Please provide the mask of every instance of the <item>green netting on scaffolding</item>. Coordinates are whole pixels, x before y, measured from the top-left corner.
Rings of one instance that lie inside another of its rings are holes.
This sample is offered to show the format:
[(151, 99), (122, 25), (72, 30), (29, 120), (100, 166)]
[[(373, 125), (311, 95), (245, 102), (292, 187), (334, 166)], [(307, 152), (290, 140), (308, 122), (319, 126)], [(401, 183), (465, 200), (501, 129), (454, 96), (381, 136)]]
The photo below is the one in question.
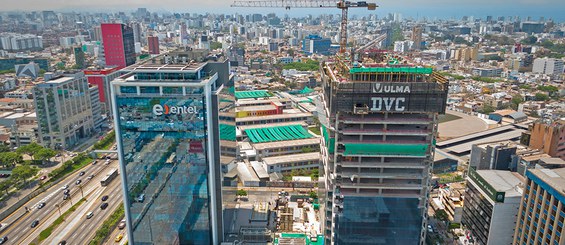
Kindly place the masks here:
[(374, 144), (352, 143), (346, 143), (344, 152), (344, 156), (353, 155), (396, 155), (419, 156), (425, 156), (429, 145), (423, 144)]

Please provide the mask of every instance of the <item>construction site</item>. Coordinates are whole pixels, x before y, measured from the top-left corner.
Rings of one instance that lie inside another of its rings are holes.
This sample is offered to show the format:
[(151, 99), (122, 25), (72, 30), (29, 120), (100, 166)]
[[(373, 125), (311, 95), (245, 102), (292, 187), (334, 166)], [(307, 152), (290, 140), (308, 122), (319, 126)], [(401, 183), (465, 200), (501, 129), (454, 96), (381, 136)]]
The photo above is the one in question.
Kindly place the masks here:
[(445, 112), (448, 89), (448, 81), (431, 68), (416, 66), (401, 56), (376, 49), (368, 49), (353, 55), (336, 56), (333, 60), (321, 64), (321, 73), (323, 92), (321, 105), (326, 113), (319, 113), (323, 136), (321, 148), (325, 181), (325, 239), (327, 244), (423, 244), (426, 236), (428, 195), (437, 130), (438, 116)]

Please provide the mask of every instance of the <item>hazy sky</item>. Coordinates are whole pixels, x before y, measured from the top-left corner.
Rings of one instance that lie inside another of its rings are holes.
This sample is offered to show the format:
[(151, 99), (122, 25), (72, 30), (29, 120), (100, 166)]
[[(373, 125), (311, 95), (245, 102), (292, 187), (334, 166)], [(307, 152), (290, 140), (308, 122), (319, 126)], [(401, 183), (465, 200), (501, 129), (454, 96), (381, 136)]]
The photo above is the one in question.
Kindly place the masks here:
[[(401, 13), (406, 16), (451, 17), (471, 16), (482, 17), (487, 15), (502, 16), (518, 15), (523, 17), (531, 16), (537, 19), (540, 16), (551, 17), (561, 21), (565, 21), (565, 0), (559, 0), (385, 0), (375, 1), (367, 0), (367, 2), (376, 2), (380, 7), (375, 11), (369, 11), (365, 9), (358, 9), (350, 10), (350, 15), (365, 15), (372, 13), (382, 16), (394, 12)], [(166, 10), (172, 12), (187, 12), (191, 13), (200, 12), (229, 13), (267, 13), (274, 12), (280, 15), (288, 14), (292, 16), (307, 14), (320, 14), (324, 13), (335, 14), (341, 12), (336, 9), (296, 9), (286, 10), (282, 9), (240, 8), (230, 8), (231, 0), (120, 0), (0, 0), (0, 11), (19, 10), (81, 10), (90, 11), (103, 10), (118, 11), (131, 10), (141, 7), (146, 7), (149, 11)]]

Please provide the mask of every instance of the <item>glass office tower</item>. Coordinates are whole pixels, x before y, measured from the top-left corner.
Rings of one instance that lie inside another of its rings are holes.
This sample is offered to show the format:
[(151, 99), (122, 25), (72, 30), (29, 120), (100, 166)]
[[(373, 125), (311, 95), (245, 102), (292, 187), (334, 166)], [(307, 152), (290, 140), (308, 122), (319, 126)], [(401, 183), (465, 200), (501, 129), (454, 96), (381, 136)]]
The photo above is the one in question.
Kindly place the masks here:
[(182, 63), (166, 62), (160, 63), (158, 58), (149, 64), (136, 65), (125, 68), (130, 72), (113, 81), (111, 85), (121, 171), (123, 184), (128, 233), (130, 244), (217, 244), (222, 241), (221, 175), (218, 112), (218, 95), (228, 78), (229, 62), (207, 62), (203, 63), (187, 62)]

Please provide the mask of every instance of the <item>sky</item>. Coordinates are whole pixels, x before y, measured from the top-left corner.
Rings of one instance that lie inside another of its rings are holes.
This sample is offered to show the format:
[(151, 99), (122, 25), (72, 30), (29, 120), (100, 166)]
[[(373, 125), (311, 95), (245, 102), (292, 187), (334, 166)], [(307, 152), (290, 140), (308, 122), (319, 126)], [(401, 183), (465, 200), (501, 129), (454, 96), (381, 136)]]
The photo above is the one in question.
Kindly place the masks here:
[[(418, 17), (459, 18), (466, 16), (484, 17), (488, 15), (497, 16), (519, 16), (524, 17), (531, 16), (536, 20), (541, 16), (559, 21), (565, 21), (565, 0), (424, 0), (380, 0), (376, 1), (368, 0), (366, 2), (375, 2), (379, 7), (375, 12), (364, 9), (350, 9), (350, 15), (361, 15), (375, 14), (382, 17), (390, 13), (400, 13), (407, 17)], [(257, 8), (231, 8), (230, 5), (234, 0), (211, 0), (207, 1), (195, 0), (72, 0), (0, 0), (1, 11), (21, 10), (28, 11), (34, 10), (77, 11), (123, 11), (134, 10), (139, 7), (144, 7), (151, 11), (160, 11), (198, 13), (240, 13), (244, 14), (251, 13), (261, 13), (265, 14), (274, 12), (280, 15), (299, 16), (309, 14), (340, 14), (339, 9), (298, 9), (284, 10)]]

